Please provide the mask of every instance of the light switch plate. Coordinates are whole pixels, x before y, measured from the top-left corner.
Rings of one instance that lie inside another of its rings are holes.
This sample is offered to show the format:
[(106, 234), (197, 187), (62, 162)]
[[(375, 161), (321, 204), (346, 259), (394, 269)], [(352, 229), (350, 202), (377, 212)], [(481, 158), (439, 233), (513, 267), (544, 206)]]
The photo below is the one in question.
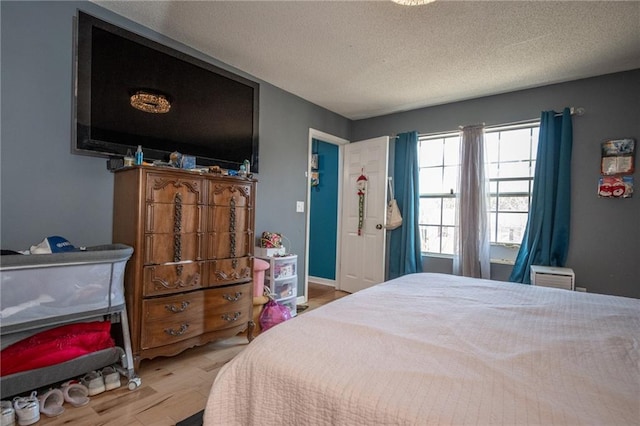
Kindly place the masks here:
[(296, 212), (304, 212), (304, 201), (297, 201), (296, 204)]

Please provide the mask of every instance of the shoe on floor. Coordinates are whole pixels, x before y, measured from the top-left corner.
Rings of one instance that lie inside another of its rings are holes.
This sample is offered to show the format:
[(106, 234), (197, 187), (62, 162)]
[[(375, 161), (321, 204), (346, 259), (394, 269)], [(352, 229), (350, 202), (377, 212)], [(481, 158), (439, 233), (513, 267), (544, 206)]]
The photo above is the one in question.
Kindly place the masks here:
[(63, 392), (59, 389), (51, 389), (38, 397), (40, 413), (45, 415), (48, 417), (55, 417), (61, 415), (64, 411), (63, 402), (64, 404), (64, 397)]
[(61, 390), (63, 394), (65, 401), (69, 403), (75, 407), (80, 407), (88, 404), (90, 400), (88, 396), (89, 396), (89, 389), (85, 386), (77, 381), (73, 380), (63, 383), (61, 386)]
[(84, 386), (88, 388), (89, 392), (89, 396), (93, 396), (101, 393), (106, 390), (104, 380), (100, 372), (95, 371), (91, 371), (84, 376), (81, 380), (81, 382)]
[(15, 410), (11, 401), (0, 401), (1, 407), (0, 426), (15, 426)]
[(108, 366), (101, 370), (102, 377), (104, 378), (105, 388), (108, 391), (117, 388), (121, 386), (120, 378), (120, 374), (114, 366)]
[(25, 426), (33, 424), (40, 420), (39, 402), (36, 396), (38, 394), (34, 391), (29, 397), (18, 397), (14, 398), (13, 403), (18, 422), (20, 426)]

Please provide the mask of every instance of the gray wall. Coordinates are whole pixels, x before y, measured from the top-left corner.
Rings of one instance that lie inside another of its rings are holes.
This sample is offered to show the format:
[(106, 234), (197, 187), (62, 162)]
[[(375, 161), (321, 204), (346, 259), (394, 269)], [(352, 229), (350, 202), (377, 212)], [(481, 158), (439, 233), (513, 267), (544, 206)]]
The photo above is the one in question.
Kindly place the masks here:
[[(260, 168), (256, 214), (256, 234), (266, 230), (281, 232), (290, 238), (293, 252), (303, 255), (305, 246), (305, 213), (295, 213), (295, 200), (306, 200), (306, 176), (309, 127), (344, 138), (349, 137), (350, 121), (221, 63), (194, 50), (88, 2), (15, 2), (1, 1), (0, 5), (1, 23), (1, 155), (1, 248), (22, 250), (50, 235), (63, 235), (75, 245), (91, 246), (111, 242), (112, 221), (113, 175), (106, 170), (106, 159), (71, 154), (72, 105), (73, 19), (78, 8), (96, 16), (261, 83), (260, 114)], [(306, 270), (302, 255), (298, 265), (300, 271)], [(303, 288), (303, 276), (299, 277), (299, 293)]]
[[(416, 110), (353, 122), (351, 140), (359, 140), (381, 135), (389, 135), (414, 130), (420, 133), (430, 133), (456, 130), (458, 126), (485, 122), (489, 126), (540, 117), (540, 111), (553, 109), (559, 111), (566, 106), (584, 107), (586, 115), (573, 118), (574, 137), (572, 163), (572, 210), (570, 246), (567, 266), (575, 269), (577, 286), (586, 287), (589, 292), (612, 294), (640, 298), (640, 171), (635, 172), (636, 195), (630, 199), (599, 199), (596, 194), (600, 160), (600, 142), (610, 138), (632, 137), (640, 141), (640, 69), (588, 79)], [(424, 258), (425, 271), (451, 272), (450, 259)], [(492, 265), (492, 279), (507, 279), (511, 268), (504, 265)], [(636, 160), (636, 167), (640, 170), (640, 161)], [(636, 147), (636, 157), (640, 151)]]
[[(295, 202), (305, 200), (308, 135), (309, 127), (347, 139), (356, 140), (414, 130), (424, 133), (453, 130), (460, 125), (484, 122), (489, 125), (539, 117), (540, 111), (568, 106), (586, 107), (586, 116), (574, 118), (573, 193), (572, 237), (568, 263), (576, 271), (578, 284), (594, 292), (640, 297), (640, 202), (637, 197), (625, 200), (598, 199), (595, 195), (599, 162), (599, 144), (606, 138), (629, 137), (640, 138), (640, 70), (429, 108), (353, 122), (236, 70), (198, 52), (88, 2), (17, 2), (1, 1), (0, 5), (1, 25), (1, 84), (0, 235), (1, 247), (7, 249), (25, 249), (49, 235), (62, 235), (77, 245), (94, 245), (111, 242), (113, 177), (106, 169), (104, 159), (70, 154), (72, 119), (73, 18), (77, 8), (254, 80), (261, 82), (260, 121), (260, 170), (257, 200), (256, 234), (266, 230), (281, 232), (291, 240), (291, 250), (300, 255), (304, 254), (305, 214), (295, 212)], [(426, 260), (427, 269), (447, 269), (448, 263), (440, 260)], [(504, 267), (494, 268), (495, 278), (504, 279), (508, 274)], [(299, 271), (305, 270), (304, 259), (300, 256)], [(299, 293), (304, 284), (299, 278)]]

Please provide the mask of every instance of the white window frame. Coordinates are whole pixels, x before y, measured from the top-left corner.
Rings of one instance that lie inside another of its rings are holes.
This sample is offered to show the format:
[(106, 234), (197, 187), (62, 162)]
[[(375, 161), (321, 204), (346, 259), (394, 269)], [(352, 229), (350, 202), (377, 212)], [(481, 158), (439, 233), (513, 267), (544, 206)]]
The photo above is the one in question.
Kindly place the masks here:
[[(529, 162), (529, 177), (509, 177), (489, 176), (489, 170), (487, 170), (490, 186), (492, 190), (490, 196), (496, 199), (495, 203), (489, 203), (489, 221), (494, 217), (495, 222), (491, 227), (491, 260), (495, 263), (513, 264), (521, 243), (498, 242), (498, 221), (501, 215), (507, 215), (513, 213), (529, 213), (534, 177), (537, 136), (540, 124), (539, 119), (510, 125), (493, 126), (485, 128), (485, 134), (494, 134), (513, 130), (530, 129), (530, 149), (529, 158), (515, 161), (516, 162)], [(448, 192), (436, 193), (420, 193), (420, 199), (434, 198), (443, 200), (441, 204), (440, 223), (419, 223), (421, 239), (422, 254), (427, 256), (444, 257), (452, 257), (451, 253), (443, 252), (443, 231), (453, 231), (456, 226), (443, 224), (443, 211), (442, 204), (445, 199), (455, 199), (455, 195), (452, 190)], [(498, 188), (502, 184), (510, 182), (521, 182), (528, 181), (528, 192), (508, 192), (509, 196), (528, 196), (527, 211), (517, 211), (499, 210), (500, 191), (494, 192), (493, 188)], [(440, 243), (440, 252), (426, 251), (424, 240), (427, 234), (427, 227), (439, 227)], [(456, 137), (460, 138), (460, 132), (442, 132), (444, 133), (419, 135), (419, 145), (426, 140), (442, 139), (443, 141), (447, 138)], [(443, 148), (443, 157), (440, 166), (431, 166), (431, 168), (441, 168), (444, 174), (445, 160), (445, 153)], [(505, 165), (510, 162), (500, 162)]]

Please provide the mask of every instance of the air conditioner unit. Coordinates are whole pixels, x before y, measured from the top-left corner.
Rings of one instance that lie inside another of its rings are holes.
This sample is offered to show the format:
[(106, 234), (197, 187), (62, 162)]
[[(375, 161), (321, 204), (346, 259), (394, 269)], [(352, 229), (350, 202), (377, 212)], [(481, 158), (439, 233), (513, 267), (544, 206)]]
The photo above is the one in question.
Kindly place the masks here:
[(542, 286), (570, 290), (575, 290), (575, 276), (574, 272), (571, 268), (555, 267), (532, 265), (530, 268), (530, 280), (532, 285)]

